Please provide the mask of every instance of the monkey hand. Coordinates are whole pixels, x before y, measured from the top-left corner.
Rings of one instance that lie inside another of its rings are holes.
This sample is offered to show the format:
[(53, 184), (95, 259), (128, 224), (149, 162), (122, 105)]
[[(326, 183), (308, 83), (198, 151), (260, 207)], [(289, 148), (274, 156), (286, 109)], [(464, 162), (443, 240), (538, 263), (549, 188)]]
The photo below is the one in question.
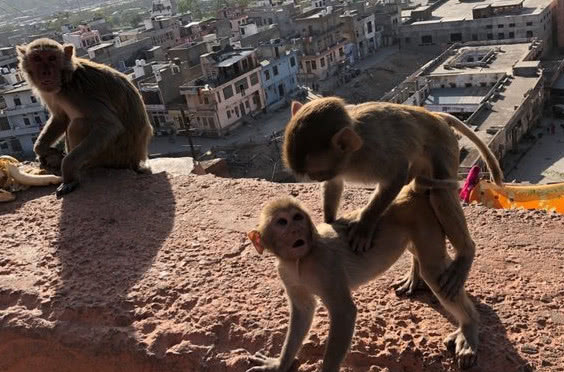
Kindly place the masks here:
[(467, 278), (473, 261), (471, 257), (461, 256), (457, 256), (451, 263), (445, 271), (440, 275), (439, 279), (440, 291), (446, 297), (451, 300), (459, 293)]
[(78, 187), (79, 183), (78, 181), (72, 181), (70, 182), (65, 182), (63, 183), (57, 188), (56, 193), (57, 198), (60, 198), (76, 189)]
[(40, 162), (41, 166), (50, 170), (60, 171), (62, 161), (64, 157), (64, 153), (58, 149), (50, 147), (48, 150), (42, 153), (37, 157)]
[(249, 356), (250, 361), (258, 365), (247, 370), (246, 372), (286, 372), (286, 370), (281, 369), (281, 364), (279, 359), (275, 358), (268, 357), (258, 352), (254, 354), (256, 355)]
[(348, 235), (349, 243), (353, 251), (358, 253), (367, 251), (371, 246), (375, 229), (376, 224), (372, 221), (361, 218), (359, 221), (354, 221), (350, 222), (349, 227)]

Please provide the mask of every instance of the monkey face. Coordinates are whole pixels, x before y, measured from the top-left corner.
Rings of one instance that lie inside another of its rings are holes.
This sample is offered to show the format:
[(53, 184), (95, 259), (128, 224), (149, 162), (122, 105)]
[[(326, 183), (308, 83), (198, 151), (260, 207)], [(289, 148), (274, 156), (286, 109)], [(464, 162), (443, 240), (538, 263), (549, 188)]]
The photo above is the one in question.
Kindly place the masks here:
[(61, 86), (61, 80), (62, 56), (59, 50), (54, 49), (50, 50), (33, 50), (25, 57), (27, 60), (26, 67), (26, 71), (32, 79), (34, 84), (40, 91), (47, 92), (55, 92), (59, 90)]
[(306, 156), (305, 167), (305, 175), (312, 180), (320, 182), (331, 180), (339, 175), (347, 166), (350, 156), (349, 154), (343, 153), (338, 154), (330, 150), (328, 151), (316, 154), (309, 154)]
[(293, 207), (291, 208), (278, 210), (270, 218), (264, 230), (264, 240), (276, 255), (283, 259), (292, 260), (296, 260), (307, 255), (310, 251), (312, 243), (312, 228), (310, 218), (301, 210)]

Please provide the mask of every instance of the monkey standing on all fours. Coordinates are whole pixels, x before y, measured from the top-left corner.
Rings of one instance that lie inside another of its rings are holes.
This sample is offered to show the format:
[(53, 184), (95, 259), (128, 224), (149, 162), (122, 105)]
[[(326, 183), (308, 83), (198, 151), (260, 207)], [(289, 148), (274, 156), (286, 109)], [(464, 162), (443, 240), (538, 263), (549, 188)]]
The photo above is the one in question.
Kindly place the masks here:
[[(35, 142), (34, 150), (43, 166), (54, 168), (61, 166), (63, 182), (56, 191), (58, 197), (73, 191), (79, 184), (79, 171), (84, 167), (96, 167), (128, 168), (140, 172), (149, 172), (144, 163), (147, 159), (149, 143), (153, 133), (141, 96), (125, 75), (107, 66), (74, 56), (74, 49), (72, 45), (62, 45), (50, 39), (43, 38), (17, 47), (20, 69), (24, 72), (26, 80), (47, 107), (51, 116)], [(61, 155), (59, 151), (50, 147), (64, 135), (67, 153), (60, 164)]]
[(454, 351), (460, 368), (468, 368), (476, 364), (478, 345), (478, 314), (462, 286), (452, 298), (443, 296), (437, 276), (444, 271), (452, 261), (447, 252), (444, 233), (425, 194), (412, 191), (410, 185), (404, 187), (396, 199), (383, 215), (371, 242), (372, 249), (360, 256), (350, 250), (346, 233), (348, 223), (356, 218), (360, 210), (330, 225), (324, 223), (314, 226), (307, 211), (295, 199), (285, 198), (268, 203), (263, 209), (257, 229), (249, 232), (248, 236), (259, 253), (266, 249), (272, 252), (278, 259), (278, 272), (286, 291), (290, 306), (290, 321), (280, 358), (269, 358), (259, 353), (249, 358), (259, 365), (251, 368), (246, 372), (284, 372), (289, 371), (311, 325), (316, 305), (315, 296), (319, 297), (328, 310), (330, 322), (329, 335), (323, 360), (322, 372), (337, 372), (349, 348), (355, 327), (356, 307), (351, 296), (352, 290), (384, 273), (398, 260), (407, 248), (418, 259), (421, 276), (447, 310), (458, 322), (458, 329), (445, 338), (447, 348)]
[[(292, 117), (286, 128), (283, 149), (284, 162), (295, 174), (308, 176), (316, 181), (326, 181), (323, 186), (323, 201), (325, 222), (329, 223), (335, 220), (345, 181), (365, 183), (377, 183), (377, 187), (370, 201), (360, 214), (359, 219), (351, 223), (349, 237), (353, 251), (363, 251), (370, 247), (374, 231), (380, 218), (404, 185), (413, 180), (425, 180), (438, 185), (456, 181), (459, 164), (459, 153), (458, 142), (453, 128), (470, 139), (477, 147), (485, 160), (496, 183), (502, 185), (502, 173), (496, 158), (486, 145), (463, 122), (449, 114), (431, 112), (421, 107), (387, 103), (372, 102), (346, 106), (342, 99), (335, 97), (315, 99), (304, 105), (294, 101), (291, 108)], [(436, 215), (456, 252), (454, 262), (441, 275), (440, 281), (442, 293), (451, 299), (464, 284), (472, 264), (475, 252), (475, 245), (469, 233), (465, 217), (458, 198), (457, 188), (437, 187), (429, 190), (431, 204)], [(411, 294), (417, 285), (419, 268), (417, 258), (413, 257), (411, 272), (397, 284), (399, 293)]]

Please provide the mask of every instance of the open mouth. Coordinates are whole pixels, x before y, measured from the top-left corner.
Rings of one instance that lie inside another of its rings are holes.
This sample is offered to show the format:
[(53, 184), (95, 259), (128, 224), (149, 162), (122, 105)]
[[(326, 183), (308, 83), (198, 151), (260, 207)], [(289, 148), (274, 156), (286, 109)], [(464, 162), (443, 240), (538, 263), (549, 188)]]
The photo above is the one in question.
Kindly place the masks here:
[(305, 243), (306, 242), (302, 239), (298, 239), (293, 245), (292, 248), (298, 248), (304, 245)]

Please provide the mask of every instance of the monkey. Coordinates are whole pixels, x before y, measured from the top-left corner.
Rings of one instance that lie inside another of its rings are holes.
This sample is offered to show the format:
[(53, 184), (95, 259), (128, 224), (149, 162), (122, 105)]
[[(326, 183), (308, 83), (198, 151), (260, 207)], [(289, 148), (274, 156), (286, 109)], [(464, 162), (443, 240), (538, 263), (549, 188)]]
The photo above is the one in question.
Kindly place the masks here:
[[(456, 132), (468, 137), (477, 147), (485, 161), (496, 184), (501, 185), (503, 175), (497, 160), (487, 146), (461, 121), (450, 114), (431, 112), (421, 107), (383, 102), (371, 102), (355, 105), (347, 105), (339, 97), (324, 97), (302, 104), (294, 101), (291, 106), (291, 118), (285, 129), (283, 148), (283, 162), (294, 174), (323, 182), (323, 198), (324, 220), (329, 223), (335, 220), (345, 181), (378, 184), (371, 199), (349, 227), (349, 238), (352, 249), (357, 252), (368, 250), (379, 219), (404, 185), (414, 179), (427, 180), (439, 186), (441, 182), (448, 184), (457, 179), (459, 163), (459, 150)], [(434, 212), (457, 253), (451, 265), (441, 274), (440, 281), (443, 294), (450, 298), (456, 295), (465, 282), (475, 255), (475, 245), (470, 235), (462, 208), (458, 199), (457, 188), (442, 186), (427, 190)], [(418, 280), (418, 263), (415, 258), (410, 273), (396, 284), (398, 295), (411, 295)]]
[(321, 223), (315, 226), (306, 208), (294, 198), (284, 197), (267, 203), (261, 213), (258, 227), (248, 232), (248, 237), (259, 254), (266, 250), (277, 256), (278, 272), (289, 302), (290, 312), (289, 324), (281, 354), (278, 358), (268, 357), (259, 352), (248, 357), (256, 365), (246, 372), (288, 371), (292, 365), (312, 322), (317, 296), (329, 312), (330, 323), (329, 334), (323, 359), (322, 372), (337, 372), (350, 346), (354, 331), (357, 309), (350, 292), (386, 272), (401, 256), (406, 248), (418, 259), (420, 275), (442, 304), (457, 320), (459, 328), (444, 339), (447, 348), (454, 352), (460, 369), (472, 367), (477, 362), (479, 315), (463, 287), (453, 298), (448, 298), (442, 294), (437, 274), (442, 272), (452, 261), (446, 249), (444, 233), (427, 196), (413, 190), (408, 184), (384, 213), (371, 242), (372, 249), (361, 256), (351, 251), (347, 236), (347, 224), (362, 212), (357, 210), (329, 224)]
[[(17, 50), (20, 68), (26, 81), (48, 109), (50, 116), (34, 145), (34, 151), (42, 165), (49, 167), (60, 166), (63, 182), (56, 191), (57, 198), (69, 193), (79, 185), (79, 172), (82, 168), (95, 167), (128, 168), (142, 173), (149, 173), (150, 169), (145, 163), (148, 157), (148, 145), (154, 133), (146, 112), (144, 103), (138, 91), (125, 75), (110, 67), (81, 58), (76, 57), (73, 46), (68, 44), (63, 45), (51, 39), (37, 39), (26, 45), (18, 45)], [(64, 134), (67, 154), (61, 159), (60, 152), (52, 147)]]

